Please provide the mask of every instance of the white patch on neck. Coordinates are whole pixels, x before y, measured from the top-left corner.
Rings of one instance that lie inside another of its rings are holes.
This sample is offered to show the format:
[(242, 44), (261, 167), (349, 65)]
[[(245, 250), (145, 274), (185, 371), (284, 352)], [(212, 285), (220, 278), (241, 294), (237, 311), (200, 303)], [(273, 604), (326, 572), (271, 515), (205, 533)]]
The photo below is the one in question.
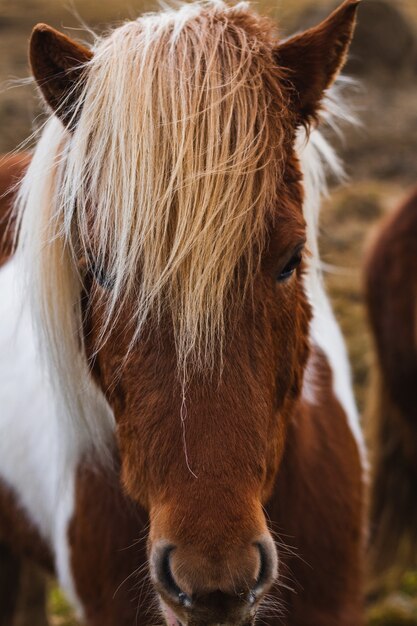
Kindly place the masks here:
[[(365, 443), (353, 391), (350, 367), (343, 337), (324, 288), (318, 246), (318, 225), (321, 200), (327, 193), (326, 173), (329, 169), (334, 175), (339, 176), (344, 172), (336, 154), (318, 130), (313, 130), (307, 142), (303, 133), (299, 134), (298, 151), (304, 176), (305, 200), (303, 209), (307, 225), (307, 236), (308, 248), (311, 254), (305, 280), (306, 291), (313, 309), (313, 316), (310, 327), (310, 339), (312, 344), (318, 346), (326, 356), (332, 371), (334, 392), (346, 414), (349, 426), (358, 447), (363, 466), (367, 467)], [(310, 360), (307, 367), (303, 390), (303, 397), (308, 403), (315, 404), (319, 401), (316, 382), (315, 362)]]
[[(312, 344), (320, 348), (327, 358), (333, 377), (333, 389), (335, 394), (346, 414), (349, 426), (358, 446), (362, 464), (366, 468), (366, 450), (359, 416), (353, 392), (351, 373), (346, 347), (340, 328), (332, 310), (330, 303), (323, 286), (318, 284), (314, 285), (314, 280), (306, 276), (306, 287), (313, 310), (313, 316), (310, 327), (310, 339)], [(303, 388), (303, 396), (308, 403), (317, 404), (318, 398), (315, 392), (315, 364), (313, 359), (307, 368), (305, 384)]]
[(19, 287), (18, 266), (16, 259), (12, 259), (0, 271), (0, 391), (0, 480), (11, 489), (18, 503), (52, 551), (59, 581), (74, 606), (82, 614), (81, 605), (77, 598), (70, 565), (70, 553), (68, 541), (68, 528), (74, 509), (75, 474), (80, 458), (72, 449), (69, 454), (64, 448), (67, 444), (62, 431), (62, 415), (57, 411), (53, 392), (39, 357), (29, 309), (25, 296)]
[[(320, 378), (320, 374), (316, 360), (316, 355), (313, 350), (310, 354), (305, 368), (303, 380), (303, 385), (301, 395), (302, 399), (309, 405), (317, 406), (320, 396), (320, 389), (321, 385)], [(310, 332), (310, 344), (312, 344), (311, 334)]]

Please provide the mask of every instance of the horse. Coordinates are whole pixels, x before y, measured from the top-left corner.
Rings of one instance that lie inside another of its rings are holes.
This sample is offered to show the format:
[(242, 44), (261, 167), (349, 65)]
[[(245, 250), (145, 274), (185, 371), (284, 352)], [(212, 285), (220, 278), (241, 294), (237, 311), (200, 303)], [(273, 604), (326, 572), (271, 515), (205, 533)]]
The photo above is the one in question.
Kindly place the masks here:
[[(16, 559), (31, 558), (55, 575), (81, 619), (91, 626), (147, 625), (164, 622), (169, 626), (250, 625), (258, 618), (273, 626), (360, 626), (362, 622), (362, 574), (365, 536), (363, 447), (344, 344), (323, 287), (317, 243), (317, 220), (327, 167), (338, 169), (337, 157), (318, 129), (330, 89), (344, 64), (354, 30), (358, 1), (346, 0), (319, 25), (287, 39), (280, 38), (271, 20), (258, 15), (245, 2), (233, 5), (211, 0), (144, 15), (114, 28), (88, 47), (42, 23), (34, 28), (28, 53), (34, 78), (50, 113), (15, 197), (14, 253), (0, 269), (1, 348), (0, 541)], [(9, 608), (19, 586), (9, 585)], [(11, 608), (2, 619), (11, 624)]]
[(416, 309), (416, 284), (417, 264), (416, 257), (417, 233), (417, 189), (395, 209), (388, 214), (379, 227), (370, 246), (365, 265), (365, 290), (369, 323), (375, 345), (376, 359), (373, 383), (370, 396), (369, 420), (370, 438), (373, 456), (373, 473), (370, 496), (371, 530), (371, 568), (377, 581), (381, 573), (396, 567), (398, 572), (416, 562), (417, 546), (417, 508), (415, 494), (417, 483), (417, 422), (416, 418), (417, 394), (415, 382), (417, 378), (417, 358), (415, 313)]

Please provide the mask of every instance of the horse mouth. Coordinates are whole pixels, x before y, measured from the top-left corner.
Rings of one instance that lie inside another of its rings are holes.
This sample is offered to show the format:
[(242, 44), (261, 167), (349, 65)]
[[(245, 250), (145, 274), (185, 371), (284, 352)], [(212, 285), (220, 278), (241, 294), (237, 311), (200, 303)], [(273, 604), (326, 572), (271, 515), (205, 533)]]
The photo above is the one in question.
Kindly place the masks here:
[[(165, 621), (166, 626), (185, 626), (187, 625), (180, 621), (171, 608), (170, 609), (167, 605), (163, 605), (163, 610)], [(255, 623), (255, 616), (248, 621), (249, 622), (245, 622), (244, 626), (253, 626)], [(208, 626), (206, 622), (202, 622), (200, 626)]]
[(176, 616), (171, 608), (170, 608), (166, 605), (163, 606), (163, 611), (165, 619), (166, 626), (184, 626)]

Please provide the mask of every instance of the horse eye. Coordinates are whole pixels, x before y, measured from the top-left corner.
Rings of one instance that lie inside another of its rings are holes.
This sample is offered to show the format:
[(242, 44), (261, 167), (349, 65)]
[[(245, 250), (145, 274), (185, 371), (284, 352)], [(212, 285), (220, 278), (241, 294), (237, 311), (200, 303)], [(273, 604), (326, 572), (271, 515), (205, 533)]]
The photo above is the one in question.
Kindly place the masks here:
[(101, 261), (94, 258), (93, 255), (89, 255), (90, 265), (90, 269), (93, 275), (95, 280), (99, 286), (106, 290), (111, 290), (114, 286), (115, 280), (111, 273), (107, 270)]
[(298, 250), (291, 258), (281, 271), (277, 278), (277, 282), (282, 283), (289, 279), (300, 264), (302, 260), (302, 250)]

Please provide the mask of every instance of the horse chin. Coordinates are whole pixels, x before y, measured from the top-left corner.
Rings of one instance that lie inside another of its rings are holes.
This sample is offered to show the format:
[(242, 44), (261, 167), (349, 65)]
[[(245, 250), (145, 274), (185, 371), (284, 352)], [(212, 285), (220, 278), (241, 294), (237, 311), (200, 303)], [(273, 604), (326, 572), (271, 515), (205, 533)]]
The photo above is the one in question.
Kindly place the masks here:
[[(184, 623), (177, 617), (172, 609), (164, 603), (162, 603), (162, 607), (166, 626), (188, 626)], [(255, 622), (255, 615), (251, 618), (241, 626), (254, 626)], [(204, 626), (208, 626), (205, 623)]]
[(184, 626), (179, 620), (174, 613), (171, 608), (164, 604), (163, 605), (163, 611), (165, 619), (166, 625), (167, 626)]

